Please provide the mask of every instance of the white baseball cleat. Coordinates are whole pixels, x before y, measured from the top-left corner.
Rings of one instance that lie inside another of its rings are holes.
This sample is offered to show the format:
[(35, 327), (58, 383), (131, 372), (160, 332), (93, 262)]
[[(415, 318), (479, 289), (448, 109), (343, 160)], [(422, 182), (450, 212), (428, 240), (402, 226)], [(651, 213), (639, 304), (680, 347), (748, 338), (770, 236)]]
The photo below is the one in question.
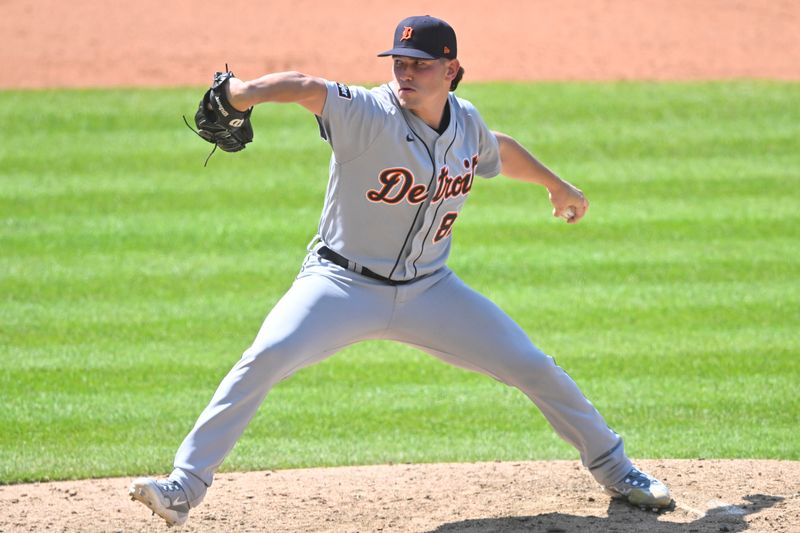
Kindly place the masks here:
[(613, 497), (624, 499), (629, 503), (644, 509), (650, 508), (655, 511), (668, 507), (672, 501), (669, 490), (662, 482), (650, 475), (642, 472), (633, 467), (621, 481), (613, 485), (604, 487), (606, 492)]
[(149, 508), (152, 512), (158, 515), (166, 521), (169, 526), (181, 526), (186, 522), (190, 508), (187, 496), (180, 484), (170, 479), (158, 481), (154, 479), (142, 477), (133, 481), (129, 489), (129, 494), (132, 500), (139, 501)]

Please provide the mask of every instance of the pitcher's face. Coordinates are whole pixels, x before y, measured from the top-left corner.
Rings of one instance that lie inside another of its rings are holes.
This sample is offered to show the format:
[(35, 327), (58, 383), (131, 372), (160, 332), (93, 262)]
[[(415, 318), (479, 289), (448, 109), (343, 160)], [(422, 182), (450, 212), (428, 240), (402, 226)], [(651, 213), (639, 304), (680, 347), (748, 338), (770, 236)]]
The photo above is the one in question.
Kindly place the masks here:
[(393, 56), (393, 62), (394, 90), (402, 107), (413, 111), (441, 101), (446, 98), (451, 82), (458, 70), (458, 60), (436, 59), (428, 60), (402, 56)]

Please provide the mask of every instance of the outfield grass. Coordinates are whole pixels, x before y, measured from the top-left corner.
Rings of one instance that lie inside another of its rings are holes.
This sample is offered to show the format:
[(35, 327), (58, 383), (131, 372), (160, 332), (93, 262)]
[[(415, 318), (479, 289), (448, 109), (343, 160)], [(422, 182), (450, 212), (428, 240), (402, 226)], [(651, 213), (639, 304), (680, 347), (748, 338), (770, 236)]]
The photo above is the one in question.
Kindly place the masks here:
[[(738, 82), (705, 84), (596, 84), (466, 85), (458, 92), (478, 105), (490, 126), (516, 136), (561, 175), (581, 186), (593, 203), (585, 222), (573, 227), (551, 218), (545, 191), (502, 178), (477, 183), (455, 229), (451, 268), (515, 317), (540, 347), (557, 358), (625, 439), (633, 457), (746, 457), (800, 459), (798, 382), (800, 366), (800, 84)], [(297, 107), (264, 106), (254, 111), (255, 143), (240, 154), (217, 153), (203, 169), (208, 147), (184, 127), (180, 114), (192, 115), (200, 89), (0, 92), (0, 251), (0, 482), (168, 472), (175, 450), (222, 378), (253, 338), (265, 314), (292, 282), (317, 223), (325, 187), (329, 151), (311, 117)], [(356, 346), (276, 387), (222, 468), (229, 470), (372, 463), (576, 458), (522, 394), (484, 377), (458, 370), (395, 343), (371, 342)]]

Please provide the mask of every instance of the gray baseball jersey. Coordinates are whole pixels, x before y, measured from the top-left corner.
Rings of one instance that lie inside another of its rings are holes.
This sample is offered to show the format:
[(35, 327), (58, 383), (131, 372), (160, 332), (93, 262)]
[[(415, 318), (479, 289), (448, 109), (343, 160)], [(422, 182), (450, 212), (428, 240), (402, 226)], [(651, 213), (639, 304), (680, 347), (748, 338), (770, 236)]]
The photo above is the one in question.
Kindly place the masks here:
[(500, 159), (497, 141), (470, 102), (449, 94), (450, 123), (441, 135), (412, 113), (402, 109), (389, 84), (369, 90), (328, 81), (328, 94), (320, 122), (321, 133), (333, 149), (330, 165), (330, 177), (319, 229), (321, 240), (330, 248), (348, 259), (392, 280), (407, 280), (431, 273), (444, 266), (450, 251), (452, 229), (472, 187), (475, 176), (492, 177), (500, 173)]
[[(497, 143), (470, 102), (449, 95), (450, 122), (441, 135), (402, 108), (388, 85), (368, 90), (329, 82), (327, 100), (320, 121), (321, 133), (333, 146), (329, 182), (318, 233), (323, 244), (350, 261), (346, 266), (323, 257), (318, 244), (311, 249), (293, 285), (269, 313), (253, 343), (220, 384), (217, 391), (178, 450), (171, 478), (182, 485), (193, 507), (202, 501), (219, 465), (233, 447), (271, 388), (302, 368), (321, 361), (347, 346), (368, 339), (390, 339), (415, 347), (456, 366), (489, 375), (524, 392), (541, 410), (557, 432), (578, 450), (583, 462), (603, 485), (619, 481), (632, 468), (621, 440), (555, 361), (535, 347), (523, 330), (496, 305), (467, 286), (445, 264), (449, 252), (452, 229), (477, 176), (493, 177), (501, 170)], [(352, 262), (394, 281), (412, 280), (401, 285), (363, 275)]]

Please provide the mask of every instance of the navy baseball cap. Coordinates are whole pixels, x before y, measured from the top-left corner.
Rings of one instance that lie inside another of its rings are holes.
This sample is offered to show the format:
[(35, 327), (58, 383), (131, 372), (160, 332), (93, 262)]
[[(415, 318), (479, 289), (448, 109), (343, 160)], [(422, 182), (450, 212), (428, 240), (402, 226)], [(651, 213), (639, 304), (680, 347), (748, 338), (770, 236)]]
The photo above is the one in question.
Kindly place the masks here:
[(392, 49), (378, 54), (379, 57), (390, 56), (402, 56), (423, 59), (437, 59), (442, 58), (455, 59), (457, 55), (456, 35), (452, 27), (445, 21), (427, 15), (409, 17), (401, 21), (396, 28), (394, 36), (394, 45)]

